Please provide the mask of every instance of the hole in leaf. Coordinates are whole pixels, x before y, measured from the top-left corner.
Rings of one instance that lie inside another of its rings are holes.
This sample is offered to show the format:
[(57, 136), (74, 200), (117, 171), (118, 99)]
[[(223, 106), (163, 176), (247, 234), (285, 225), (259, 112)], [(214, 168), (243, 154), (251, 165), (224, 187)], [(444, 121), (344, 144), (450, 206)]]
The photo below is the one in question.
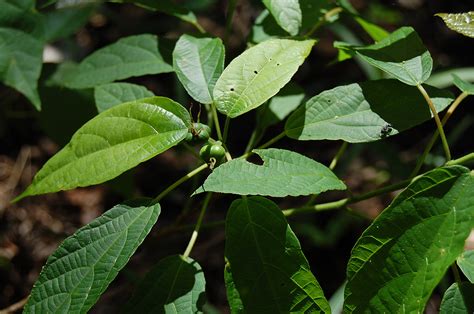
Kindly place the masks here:
[(230, 88), (230, 91), (234, 91), (234, 88)]
[(255, 70), (254, 73), (257, 74), (258, 74), (258, 71)]

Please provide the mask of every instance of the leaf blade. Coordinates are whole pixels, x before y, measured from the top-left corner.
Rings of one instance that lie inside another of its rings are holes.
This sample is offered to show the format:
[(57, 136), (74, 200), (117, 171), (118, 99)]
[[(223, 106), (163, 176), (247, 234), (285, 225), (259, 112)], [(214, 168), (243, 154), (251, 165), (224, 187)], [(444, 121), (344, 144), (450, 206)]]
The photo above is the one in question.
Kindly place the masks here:
[(140, 282), (131, 299), (125, 307), (125, 313), (202, 313), (202, 308), (205, 302), (205, 280), (203, 272), (199, 264), (190, 258), (185, 259), (184, 257), (177, 255), (173, 255), (160, 260), (145, 276)]
[(119, 272), (125, 265), (156, 222), (160, 213), (160, 208), (159, 204), (149, 206), (130, 203), (117, 205), (87, 225), (78, 230), (75, 234), (65, 240), (55, 252), (49, 258), (34, 286), (23, 313), (52, 312), (86, 313), (94, 304)]
[(293, 36), (297, 35), (301, 26), (302, 22), (302, 12), (300, 6), (299, 1), (295, 0), (263, 0), (264, 4), (273, 16), (280, 27)]
[[(244, 310), (251, 313), (292, 312), (313, 312), (318, 311), (330, 313), (329, 305), (316, 279), (310, 271), (308, 263), (301, 250), (299, 242), (277, 205), (263, 197), (251, 197), (234, 201), (229, 210), (226, 220), (226, 244), (225, 253), (231, 267), (233, 280), (242, 300)], [(260, 245), (266, 249), (260, 250)]]
[(263, 159), (264, 164), (260, 166), (250, 163), (242, 159), (236, 159), (228, 162), (216, 168), (195, 193), (210, 192), (230, 193), (241, 195), (259, 195), (279, 197), (315, 194), (332, 189), (339, 190), (347, 188), (343, 182), (338, 179), (331, 171), (323, 165), (298, 153), (281, 149), (262, 149), (253, 151)]
[(146, 34), (124, 37), (114, 43), (95, 51), (81, 62), (74, 72), (65, 77), (64, 86), (75, 89), (92, 88), (98, 85), (137, 76), (173, 72), (172, 67), (164, 61), (159, 51), (158, 37), (154, 35)]
[(474, 10), (469, 12), (461, 13), (439, 13), (434, 15), (441, 17), (448, 28), (452, 29), (454, 31), (469, 37), (474, 38)]
[(180, 37), (176, 44), (173, 54), (173, 67), (179, 79), (191, 97), (197, 101), (204, 104), (211, 104), (213, 100), (212, 97), (212, 92), (216, 83), (224, 68), (224, 47), (221, 40), (217, 38), (196, 38), (185, 34)]
[(101, 183), (111, 179), (179, 143), (186, 135), (191, 122), (188, 112), (180, 105), (165, 97), (153, 97), (133, 102), (125, 103), (110, 109), (98, 115), (81, 127), (73, 136), (70, 143), (48, 161), (36, 175), (32, 183), (15, 201), (27, 196), (48, 193)]
[(458, 283), (453, 283), (446, 291), (443, 297), (440, 308), (440, 314), (455, 314), (472, 313), (474, 310), (474, 285), (469, 283), (464, 282), (459, 285)]
[(457, 260), (457, 264), (461, 270), (468, 280), (472, 283), (474, 283), (474, 250), (469, 250), (464, 252), (463, 253), (463, 254), (458, 257)]
[[(474, 179), (467, 168), (459, 166), (437, 168), (411, 183), (372, 224), (363, 234), (354, 247), (347, 269), (348, 282), (345, 294), (345, 312), (363, 311), (388, 312), (422, 312), (428, 299), (445, 272), (463, 250), (464, 242), (474, 224), (472, 217), (474, 209)], [(430, 234), (430, 237), (422, 237), (421, 234)]]
[(236, 117), (258, 107), (277, 93), (283, 86), (287, 84), (307, 56), (308, 56), (315, 41), (311, 40), (301, 41), (282, 39), (270, 39), (255, 46), (247, 50), (235, 59), (225, 68), (214, 89), (213, 94), (217, 109), (222, 113), (232, 118)]
[(134, 101), (144, 98), (152, 97), (155, 95), (143, 86), (129, 83), (110, 83), (108, 84), (100, 85), (94, 88), (94, 97), (97, 109), (99, 113), (117, 105), (127, 102)]

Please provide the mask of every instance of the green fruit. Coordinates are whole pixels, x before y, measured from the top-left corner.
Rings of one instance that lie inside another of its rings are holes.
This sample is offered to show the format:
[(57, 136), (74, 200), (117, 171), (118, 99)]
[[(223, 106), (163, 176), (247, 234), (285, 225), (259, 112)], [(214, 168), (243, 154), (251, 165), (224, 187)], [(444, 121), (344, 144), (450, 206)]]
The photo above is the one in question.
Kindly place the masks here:
[(220, 142), (217, 142), (213, 144), (207, 144), (203, 146), (200, 150), (200, 156), (204, 161), (209, 162), (210, 162), (213, 157), (217, 162), (221, 161), (224, 156), (226, 151)]
[(210, 127), (204, 124), (200, 123), (193, 123), (185, 139), (186, 141), (191, 142), (203, 142), (209, 139), (211, 131)]

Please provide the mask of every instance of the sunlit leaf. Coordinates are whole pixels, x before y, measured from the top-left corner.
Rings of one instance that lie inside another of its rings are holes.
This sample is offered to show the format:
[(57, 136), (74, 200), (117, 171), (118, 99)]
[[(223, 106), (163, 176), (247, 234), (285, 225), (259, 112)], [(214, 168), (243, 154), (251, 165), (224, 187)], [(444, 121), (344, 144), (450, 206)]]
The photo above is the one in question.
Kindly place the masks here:
[(179, 79), (191, 97), (197, 101), (204, 104), (212, 104), (212, 93), (215, 85), (224, 68), (224, 47), (221, 40), (217, 38), (196, 38), (189, 35), (182, 35), (176, 44), (173, 54), (173, 67)]
[(34, 286), (23, 313), (86, 313), (94, 304), (125, 265), (156, 222), (160, 213), (160, 205), (141, 205), (137, 201), (117, 205), (105, 213), (77, 231), (63, 242), (60, 246), (49, 258)]
[(278, 197), (293, 196), (316, 194), (329, 190), (341, 190), (346, 188), (343, 182), (338, 179), (327, 167), (311, 159), (292, 151), (280, 149), (262, 149), (253, 151), (264, 160), (263, 166), (257, 165), (249, 162), (243, 159), (234, 159), (216, 168), (206, 180), (203, 184), (195, 193), (208, 192), (214, 192), (229, 193), (243, 195), (262, 195)]
[(185, 138), (191, 122), (187, 110), (177, 103), (165, 97), (154, 97), (119, 105), (101, 113), (88, 122), (75, 133), (68, 145), (51, 158), (36, 175), (32, 183), (16, 200), (20, 199), (26, 196), (54, 192), (101, 183), (111, 179), (177, 144)]
[(202, 308), (205, 302), (205, 281), (204, 274), (199, 264), (190, 258), (185, 258), (178, 255), (174, 255), (165, 258), (158, 262), (145, 276), (138, 286), (132, 298), (126, 306), (125, 313), (202, 313)]
[(232, 118), (236, 117), (258, 107), (271, 97), (278, 93), (281, 88), (288, 83), (310, 52), (315, 40), (298, 41), (285, 39), (270, 39), (247, 50), (235, 59), (227, 66), (218, 80), (214, 89), (213, 94), (216, 105), (219, 111)]
[(447, 26), (451, 29), (466, 36), (474, 38), (474, 10), (469, 12), (461, 13), (439, 13), (435, 15), (441, 17)]
[[(425, 105), (423, 97), (416, 88), (392, 79), (371, 81), (341, 86), (323, 92), (307, 101), (305, 105), (300, 107), (289, 117), (285, 126), (286, 136), (300, 140), (342, 140), (353, 143), (376, 141), (400, 133), (432, 118), (429, 108)], [(431, 87), (425, 86), (438, 112), (446, 108), (452, 102), (452, 95), (448, 92)]]
[(463, 251), (464, 243), (474, 225), (474, 178), (468, 169), (460, 166), (452, 166), (439, 168), (427, 173), (410, 184), (402, 193), (397, 196), (389, 207), (384, 210), (362, 235), (353, 248), (347, 271), (348, 282), (345, 292), (345, 312), (402, 313), (422, 313), (429, 298), (449, 267)]
[(302, 13), (299, 2), (298, 0), (262, 0), (264, 4), (273, 16), (276, 21), (280, 27), (293, 36), (297, 35), (301, 26), (302, 22)]
[(160, 53), (157, 36), (145, 34), (122, 38), (114, 43), (96, 51), (82, 61), (74, 72), (70, 72), (65, 78), (64, 85), (70, 88), (91, 88), (98, 85), (124, 79), (131, 77), (152, 74), (164, 73), (173, 71), (172, 67), (164, 61)]
[(330, 312), (329, 305), (316, 279), (312, 273), (298, 241), (278, 206), (272, 202), (262, 197), (249, 197), (233, 202), (227, 215), (226, 222), (226, 244), (225, 253), (231, 268), (233, 282), (239, 293), (245, 313), (303, 313)]
[(474, 84), (473, 84), (461, 79), (458, 75), (454, 74), (452, 74), (453, 80), (454, 85), (460, 89), (461, 91), (466, 93), (470, 95), (474, 95)]
[(470, 250), (463, 252), (463, 254), (457, 258), (457, 264), (464, 274), (468, 280), (472, 283), (474, 283), (474, 250)]
[(154, 94), (143, 86), (138, 85), (129, 83), (110, 83), (106, 84), (97, 86), (94, 90), (94, 97), (97, 108), (99, 113), (108, 109), (114, 106), (127, 102), (138, 100), (143, 98), (150, 97), (154, 96)]

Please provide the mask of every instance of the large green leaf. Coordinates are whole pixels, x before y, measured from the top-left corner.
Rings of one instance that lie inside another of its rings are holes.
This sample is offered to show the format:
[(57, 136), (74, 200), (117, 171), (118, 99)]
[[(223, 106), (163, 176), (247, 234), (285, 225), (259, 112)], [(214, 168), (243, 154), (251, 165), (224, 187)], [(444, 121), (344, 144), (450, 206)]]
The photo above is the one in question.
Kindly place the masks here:
[(148, 97), (154, 96), (154, 94), (143, 86), (129, 83), (108, 83), (110, 84), (98, 85), (94, 90), (94, 96), (96, 105), (99, 112), (104, 111), (110, 108), (123, 103), (137, 100)]
[(177, 103), (165, 97), (153, 97), (123, 104), (112, 108), (98, 115), (81, 127), (73, 136), (70, 142), (60, 151), (48, 161), (36, 175), (32, 183), (16, 200), (20, 199), (26, 196), (54, 192), (101, 183), (111, 179), (177, 144), (186, 137), (190, 123), (190, 118), (187, 110)]
[(160, 53), (157, 36), (148, 34), (142, 34), (123, 38), (114, 43), (96, 51), (82, 61), (74, 72), (69, 73), (65, 78), (64, 84), (70, 88), (91, 88), (98, 85), (137, 76), (170, 72), (174, 69), (164, 61)]
[(212, 192), (229, 193), (243, 195), (261, 195), (278, 197), (307, 195), (320, 193), (329, 190), (342, 190), (346, 188), (343, 182), (338, 179), (331, 170), (319, 163), (298, 153), (281, 149), (257, 149), (253, 151), (260, 156), (264, 162), (261, 166), (249, 162), (243, 159), (234, 159), (216, 168), (195, 193), (208, 192)]
[(282, 87), (288, 83), (310, 52), (315, 40), (310, 40), (300, 41), (284, 39), (270, 39), (247, 50), (235, 59), (227, 66), (218, 80), (214, 89), (213, 94), (216, 105), (219, 111), (232, 118), (236, 117), (257, 107), (276, 94)]
[(226, 222), (226, 241), (225, 254), (231, 267), (233, 281), (240, 295), (245, 312), (252, 313), (303, 313), (330, 312), (329, 305), (315, 277), (311, 272), (307, 261), (301, 249), (300, 244), (277, 205), (263, 197), (249, 197), (233, 202), (227, 215)]
[(119, 272), (126, 264), (156, 222), (160, 213), (160, 204), (150, 205), (141, 205), (136, 201), (117, 205), (79, 230), (63, 242), (59, 247), (49, 258), (34, 286), (23, 313), (87, 313)]
[(453, 283), (446, 291), (443, 297), (440, 308), (440, 314), (459, 314), (474, 313), (474, 284), (464, 282), (459, 285), (458, 283)]
[(374, 66), (379, 68), (403, 82), (409, 85), (417, 85), (422, 83), (428, 79), (431, 73), (433, 65), (433, 61), (430, 54), (413, 28), (409, 27), (402, 27), (380, 41), (370, 46), (358, 48), (354, 48), (360, 57)]
[(361, 236), (352, 251), (347, 270), (348, 283), (345, 292), (345, 312), (402, 313), (421, 313), (433, 290), (442, 278), (449, 267), (463, 251), (464, 243), (474, 225), (474, 178), (467, 168), (459, 166), (437, 168), (426, 174), (409, 185), (382, 213)]
[[(305, 105), (300, 107), (288, 118), (285, 128), (287, 136), (301, 140), (342, 140), (353, 143), (374, 141), (397, 134), (430, 119), (432, 115), (423, 98), (416, 87), (406, 85), (396, 80), (377, 80), (337, 87), (323, 92), (307, 101)], [(437, 111), (442, 111), (452, 102), (452, 95), (448, 92), (429, 86), (425, 86), (433, 101)]]
[(146, 275), (139, 284), (132, 298), (126, 306), (125, 313), (202, 313), (202, 308), (205, 302), (205, 281), (204, 274), (199, 264), (190, 258), (185, 258), (178, 255), (174, 255), (165, 258), (158, 262)]
[(276, 21), (280, 27), (293, 36), (297, 35), (301, 26), (302, 22), (302, 13), (299, 2), (298, 0), (262, 0), (264, 4), (273, 16)]
[(41, 104), (37, 89), (37, 81), (40, 75), (42, 64), (43, 43), (34, 37), (21, 31), (13, 29), (0, 27), (0, 81), (15, 89), (27, 97), (30, 102), (40, 111)]
[(462, 79), (457, 75), (456, 74), (452, 74), (453, 80), (454, 85), (460, 89), (461, 91), (466, 93), (470, 95), (474, 95), (474, 84), (468, 82)]
[(211, 104), (213, 100), (212, 97), (212, 92), (216, 83), (224, 68), (224, 47), (221, 40), (217, 38), (196, 38), (189, 35), (182, 35), (176, 44), (173, 54), (173, 67), (179, 79), (191, 97), (197, 101), (204, 104)]
[(435, 15), (441, 17), (447, 26), (451, 29), (466, 36), (474, 38), (474, 10), (469, 12), (461, 13), (439, 13)]
[(464, 252), (463, 253), (463, 254), (457, 258), (457, 264), (467, 278), (471, 283), (474, 283), (474, 250), (469, 250)]

